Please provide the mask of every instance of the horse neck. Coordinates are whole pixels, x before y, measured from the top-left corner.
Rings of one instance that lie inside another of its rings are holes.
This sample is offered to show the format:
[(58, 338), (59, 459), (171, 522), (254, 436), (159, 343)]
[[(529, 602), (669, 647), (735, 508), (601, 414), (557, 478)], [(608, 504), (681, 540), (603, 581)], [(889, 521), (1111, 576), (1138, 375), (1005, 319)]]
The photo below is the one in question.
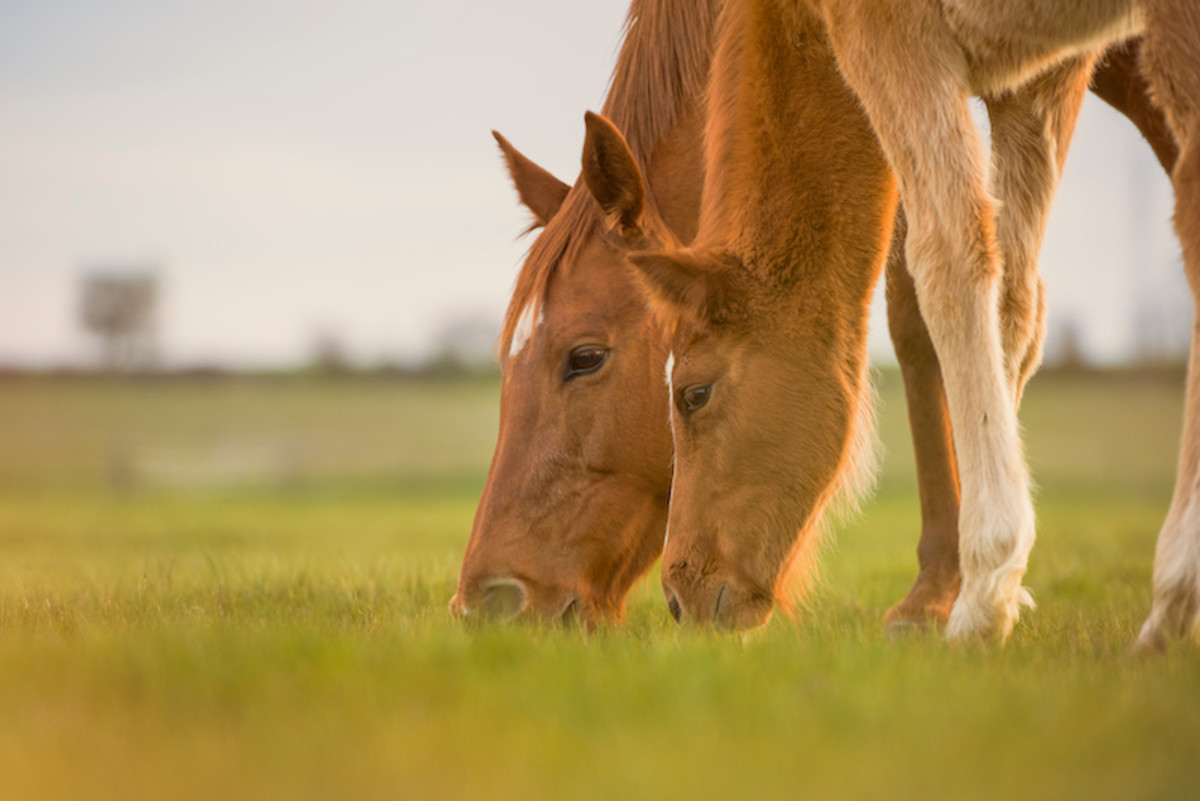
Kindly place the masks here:
[(784, 9), (771, 0), (749, 0), (726, 8), (709, 91), (706, 135), (706, 181), (696, 245), (726, 248), (773, 287), (775, 293), (796, 297), (783, 305), (797, 316), (810, 315), (815, 325), (820, 318), (858, 321), (849, 329), (834, 332), (856, 344), (865, 341), (866, 313), (872, 288), (886, 255), (896, 200), (894, 181), (859, 105), (838, 72), (821, 21), (799, 2)]

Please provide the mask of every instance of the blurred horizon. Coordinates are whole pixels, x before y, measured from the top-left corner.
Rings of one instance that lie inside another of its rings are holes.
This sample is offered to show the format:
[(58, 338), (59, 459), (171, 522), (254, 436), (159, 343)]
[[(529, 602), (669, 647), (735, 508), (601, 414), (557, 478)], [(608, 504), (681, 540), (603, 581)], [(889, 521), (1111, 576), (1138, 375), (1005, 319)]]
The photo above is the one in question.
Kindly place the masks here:
[[(485, 361), (529, 239), (515, 238), (527, 223), (488, 131), (499, 129), (524, 153), (569, 182), (577, 175), (585, 109), (600, 108), (620, 40), (627, 0), (577, 5), (525, 0), (499, 7), (476, 0), (397, 5), (371, 0), (297, 7), (267, 0), (171, 6), (124, 0), (94, 6), (78, 1), (17, 2), (0, 4), (0, 367), (79, 367), (96, 363), (97, 346), (79, 321), (83, 277), (99, 267), (152, 272), (158, 284), (157, 357), (166, 368), (276, 369), (308, 364), (325, 349), (352, 366), (423, 363), (456, 346)], [(1094, 365), (1113, 365), (1186, 355), (1192, 306), (1171, 225), (1171, 185), (1133, 126), (1093, 97), (1087, 98), (1041, 258), (1049, 295), (1049, 358), (1067, 351)], [(882, 302), (872, 312), (871, 354), (879, 362), (892, 362)]]

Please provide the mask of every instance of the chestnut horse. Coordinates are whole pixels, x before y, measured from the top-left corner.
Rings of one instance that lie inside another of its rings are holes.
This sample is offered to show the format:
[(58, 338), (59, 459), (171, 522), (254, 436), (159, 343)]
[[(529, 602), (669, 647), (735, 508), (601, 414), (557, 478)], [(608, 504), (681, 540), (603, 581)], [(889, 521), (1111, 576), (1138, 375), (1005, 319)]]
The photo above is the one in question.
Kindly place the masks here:
[[(611, 348), (584, 346), (574, 357), (603, 359), (593, 367), (613, 373), (574, 396), (557, 399), (574, 378), (558, 377), (559, 365), (509, 365), (502, 393), (502, 429), (518, 425), (526, 436), (505, 437), (496, 454), (464, 562), (455, 608), (508, 616), (523, 609), (552, 616), (569, 610), (591, 619), (617, 616), (628, 585), (657, 557), (670, 477), (670, 437), (664, 406), (644, 403), (658, 381), (630, 368), (639, 350), (623, 348), (610, 363)], [(651, 204), (664, 207), (669, 229), (686, 240), (695, 229), (701, 172), (699, 115), (694, 98), (680, 96), (697, 89), (696, 71), (708, 68), (704, 37), (710, 37), (715, 8), (687, 7), (699, 16), (682, 15), (671, 4), (635, 3), (630, 12), (630, 28), (606, 111), (622, 116), (637, 134), (638, 150), (652, 153)], [(601, 234), (611, 247), (597, 248), (594, 240), (605, 227), (578, 202), (573, 215), (556, 214), (571, 189), (526, 159), (497, 135), (520, 196), (546, 230), (551, 246), (532, 249), (510, 309), (506, 353), (528, 336), (518, 324), (533, 322), (521, 314), (539, 294), (543, 318), (555, 320), (546, 333), (584, 327), (587, 319), (605, 321), (604, 341), (625, 343), (655, 332), (619, 290), (629, 279), (614, 263), (615, 252), (646, 240)], [(889, 261), (889, 322), (909, 397), (923, 509), (919, 555), (921, 571), (911, 593), (886, 616), (888, 621), (919, 622), (931, 618), (944, 622), (957, 589), (957, 492), (937, 362), (917, 307), (902, 255)], [(622, 434), (613, 427), (593, 427), (591, 434), (610, 455), (612, 474), (628, 479), (609, 488), (587, 470), (564, 469), (542, 481), (529, 481), (523, 466), (533, 457), (571, 446), (570, 431), (553, 411), (566, 401), (578, 426), (600, 414), (591, 410), (631, 403), (659, 425), (639, 425), (637, 439), (604, 443)], [(1097, 74), (1097, 89), (1141, 127), (1161, 155), (1171, 142), (1161, 137), (1161, 119), (1146, 101), (1127, 53)], [(574, 507), (555, 509), (546, 496), (568, 500), (586, 493), (600, 493), (596, 507), (601, 512), (639, 490), (642, 497), (627, 508), (657, 510), (614, 525), (602, 514), (571, 518)], [(596, 118), (589, 118), (588, 157), (591, 166), (627, 149), (613, 129)], [(682, 73), (691, 75), (683, 85), (638, 81), (637, 72), (658, 76)], [(647, 212), (639, 224), (652, 231), (663, 229), (662, 220)], [(680, 104), (664, 129), (660, 114)], [(488, 503), (494, 494), (509, 498), (507, 507)], [(566, 343), (547, 343), (551, 352), (567, 353)], [(531, 510), (548, 510), (540, 526)], [(656, 136), (660, 142), (647, 150), (646, 142)], [(546, 292), (552, 279), (558, 291)]]
[[(676, 616), (746, 629), (766, 620), (792, 568), (804, 562), (820, 513), (862, 460), (866, 299), (891, 224), (892, 174), (874, 159), (862, 131), (874, 132), (896, 178), (909, 220), (905, 241), (907, 261), (943, 375), (962, 492), (959, 512), (961, 588), (950, 615), (947, 637), (1007, 636), (1028, 597), (1021, 583), (1034, 537), (1034, 518), (1015, 414), (1025, 382), (1040, 359), (1043, 304), (1035, 265), (1048, 209), (1093, 61), (1108, 42), (1145, 30), (1143, 68), (1181, 151), (1173, 170), (1177, 228), (1194, 294), (1200, 299), (1200, 10), (1178, 0), (1082, 4), (949, 2), (790, 2), (790, 29), (770, 23), (771, 0), (748, 0), (727, 6), (729, 34), (716, 55), (707, 131), (708, 166), (700, 228), (691, 249), (632, 254), (662, 318), (674, 327), (671, 367), (676, 464), (663, 580)], [(1176, 493), (1155, 556), (1155, 603), (1138, 643), (1155, 644), (1196, 624), (1200, 574), (1200, 330), (1195, 331)], [(982, 96), (992, 119), (991, 177), (967, 104), (972, 93)]]
[[(606, 221), (583, 181), (570, 188), (523, 157), (497, 135), (521, 199), (544, 228), (532, 246), (518, 278), (500, 341), (502, 378), (499, 438), (464, 557), (452, 610), (462, 615), (572, 617), (593, 621), (619, 619), (628, 590), (660, 554), (670, 489), (672, 450), (660, 375), (666, 356), (665, 338), (648, 312), (623, 256), (627, 249), (689, 240), (695, 231), (702, 178), (702, 108), (720, 0), (634, 0), (604, 113), (623, 128), (655, 191), (643, 193), (640, 177), (629, 218)], [(604, 149), (613, 140), (611, 124), (592, 116), (583, 161), (611, 161)]]

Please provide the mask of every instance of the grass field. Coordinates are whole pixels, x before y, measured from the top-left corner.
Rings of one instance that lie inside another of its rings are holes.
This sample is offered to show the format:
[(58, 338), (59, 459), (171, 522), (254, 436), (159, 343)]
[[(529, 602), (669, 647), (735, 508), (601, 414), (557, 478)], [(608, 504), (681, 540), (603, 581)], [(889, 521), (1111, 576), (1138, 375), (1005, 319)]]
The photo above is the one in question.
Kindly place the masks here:
[(446, 611), (494, 438), (498, 391), (491, 381), (427, 384), (378, 381), (259, 380), (120, 382), (44, 379), (0, 382), (0, 799), (446, 798), (1102, 798), (1200, 798), (1200, 646), (1185, 643), (1154, 659), (1128, 659), (1122, 653), (1147, 611), (1154, 538), (1171, 493), (1183, 378), (1039, 377), (1030, 387), (1022, 415), (1039, 492), (1039, 540), (1027, 581), (1039, 600), (1006, 647), (947, 647), (932, 636), (890, 641), (878, 621), (915, 575), (916, 491), (898, 380), (884, 375), (880, 417), (888, 457), (875, 500), (831, 538), (810, 610), (796, 621), (780, 618), (748, 640), (677, 629), (663, 606), (655, 572), (635, 590), (624, 627), (592, 632), (527, 627), (464, 629)]

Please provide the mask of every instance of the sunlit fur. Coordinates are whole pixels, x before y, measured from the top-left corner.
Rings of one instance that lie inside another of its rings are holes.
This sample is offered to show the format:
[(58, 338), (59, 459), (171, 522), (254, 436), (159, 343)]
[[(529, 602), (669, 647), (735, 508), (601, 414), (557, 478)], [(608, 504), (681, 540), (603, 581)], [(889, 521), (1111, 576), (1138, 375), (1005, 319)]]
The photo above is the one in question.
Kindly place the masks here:
[[(954, 436), (962, 495), (959, 530), (962, 585), (948, 624), (949, 637), (1008, 636), (1027, 593), (1020, 585), (1034, 537), (1033, 513), (1015, 413), (1025, 381), (1038, 363), (1044, 306), (1035, 263), (1046, 218), (1091, 61), (1106, 44), (1144, 29), (1142, 67), (1181, 150), (1173, 172), (1177, 203), (1176, 221), (1190, 278), (1195, 272), (1196, 207), (1200, 200), (1188, 161), (1195, 148), (1198, 16), (1195, 4), (1183, 0), (1054, 2), (824, 0), (820, 4), (842, 72), (858, 96), (897, 176), (908, 220), (907, 257), (920, 305), (940, 362)], [(1197, 461), (1187, 457), (1200, 430), (1193, 422), (1196, 376), (1189, 377), (1189, 401), (1176, 498), (1161, 537), (1156, 573), (1156, 599), (1145, 640), (1195, 621), (1196, 567), (1192, 548), (1163, 547), (1163, 538), (1195, 539), (1200, 532), (1181, 533)], [(970, 94), (982, 95), (992, 121), (992, 160), (989, 172), (967, 108)], [(1187, 624), (1156, 625), (1153, 620), (1179, 620), (1179, 614), (1156, 616), (1159, 609), (1178, 608), (1185, 598)], [(1172, 569), (1180, 562), (1190, 563), (1185, 572)]]
[(795, 595), (793, 582), (807, 578), (825, 510), (872, 462), (866, 323), (872, 289), (887, 251), (896, 197), (891, 175), (857, 103), (839, 75), (818, 17), (802, 8), (786, 8), (764, 0), (727, 6), (710, 87), (706, 133), (707, 171), (700, 230), (692, 249), (632, 255), (658, 314), (673, 325), (674, 387), (677, 394), (691, 384), (712, 384), (711, 401), (692, 414), (674, 413), (676, 467), (662, 577), (666, 590), (678, 600), (686, 620), (739, 628), (755, 627)]
[[(885, 624), (900, 629), (929, 622), (946, 623), (959, 590), (959, 498), (958, 471), (940, 365), (928, 330), (919, 311), (916, 290), (905, 260), (906, 227), (903, 214), (899, 215), (887, 268), (887, 306), (889, 330), (904, 383), (915, 456), (922, 520), (918, 551), (919, 573), (910, 592), (885, 615)], [(1091, 89), (1135, 124), (1151, 146), (1163, 167), (1170, 173), (1179, 149), (1161, 111), (1149, 98), (1149, 88), (1139, 69), (1142, 42), (1140, 37), (1115, 46), (1105, 54), (1092, 77)], [(1043, 326), (1034, 333), (1039, 340), (1044, 334)]]
[[(518, 277), (498, 349), (503, 373), (498, 441), (463, 562), (452, 609), (464, 615), (556, 617), (568, 613), (596, 622), (620, 617), (628, 589), (660, 553), (671, 478), (671, 440), (663, 409), (664, 397), (660, 376), (667, 345), (629, 276), (623, 253), (631, 245), (616, 237), (583, 179), (566, 188), (497, 136), (521, 198), (544, 228), (533, 244)], [(641, 196), (639, 243), (687, 241), (695, 233), (702, 172), (700, 145), (703, 95), (715, 33), (717, 1), (639, 0), (631, 6), (626, 34), (604, 111), (628, 136), (617, 144), (649, 178), (650, 189)], [(583, 343), (611, 347), (610, 358), (596, 374), (563, 381), (563, 365), (571, 349)], [(606, 127), (597, 120), (589, 120), (589, 147), (604, 147)]]
[[(1034, 538), (1034, 515), (1015, 413), (1026, 381), (1040, 360), (1045, 305), (1035, 265), (1048, 211), (1088, 76), (1101, 47), (1141, 29), (1144, 8), (1127, 2), (1069, 3), (816, 1), (792, 5), (821, 14), (842, 75), (856, 93), (898, 179), (907, 214), (906, 252), (914, 287), (940, 363), (959, 463), (961, 588), (949, 619), (948, 637), (1007, 636), (1029, 595), (1021, 583)], [(790, 71), (779, 48), (753, 80), (742, 74), (732, 82), (755, 87), (759, 95), (742, 107), (715, 89), (710, 105), (708, 180), (696, 250), (665, 261), (661, 256), (638, 259), (659, 305), (685, 324), (673, 348), (683, 366), (695, 352), (701, 378), (721, 376), (747, 341), (760, 348), (780, 327), (747, 273), (778, 274), (774, 248), (795, 238), (795, 232), (757, 228), (739, 212), (769, 216), (778, 187), (763, 185), (737, 199), (737, 165), (746, 164), (781, 181), (788, 172), (772, 171), (762, 140), (735, 140), (745, 122), (738, 110), (785, 114), (797, 96), (778, 75)], [(731, 503), (713, 492), (713, 475), (722, 481), (722, 446), (769, 452), (758, 440), (727, 439), (738, 426), (716, 418), (701, 428), (700, 411), (692, 425), (676, 423), (676, 485), (663, 578), (690, 617), (738, 626), (761, 622), (765, 597), (794, 553), (773, 542), (778, 519), (756, 524), (764, 498), (748, 492)], [(1178, 204), (1176, 223), (1194, 284), (1196, 217), (1195, 137), (1197, 10), (1176, 0), (1146, 3), (1145, 71), (1182, 152), (1173, 172)], [(1176, 501), (1161, 537), (1156, 569), (1156, 602), (1142, 641), (1194, 624), (1197, 612), (1196, 518), (1190, 503), (1200, 468), (1200, 424), (1194, 423), (1197, 371), (1193, 369)], [(760, 42), (749, 47), (723, 44), (716, 61), (714, 86), (754, 61)], [(993, 152), (990, 171), (967, 105), (970, 94), (981, 94), (991, 115)], [(743, 2), (730, 14), (753, 31), (767, 3)], [(822, 503), (819, 492), (794, 520), (803, 543), (811, 514)], [(781, 411), (768, 405), (761, 416), (767, 422)], [(785, 471), (797, 462), (794, 456), (775, 465)], [(711, 271), (723, 264), (728, 286)], [(768, 137), (770, 147), (780, 148), (784, 136)], [(729, 381), (728, 396), (745, 390)], [(701, 445), (689, 452), (689, 436)], [(722, 217), (736, 222), (721, 230)], [(689, 289), (683, 274), (697, 279)]]

